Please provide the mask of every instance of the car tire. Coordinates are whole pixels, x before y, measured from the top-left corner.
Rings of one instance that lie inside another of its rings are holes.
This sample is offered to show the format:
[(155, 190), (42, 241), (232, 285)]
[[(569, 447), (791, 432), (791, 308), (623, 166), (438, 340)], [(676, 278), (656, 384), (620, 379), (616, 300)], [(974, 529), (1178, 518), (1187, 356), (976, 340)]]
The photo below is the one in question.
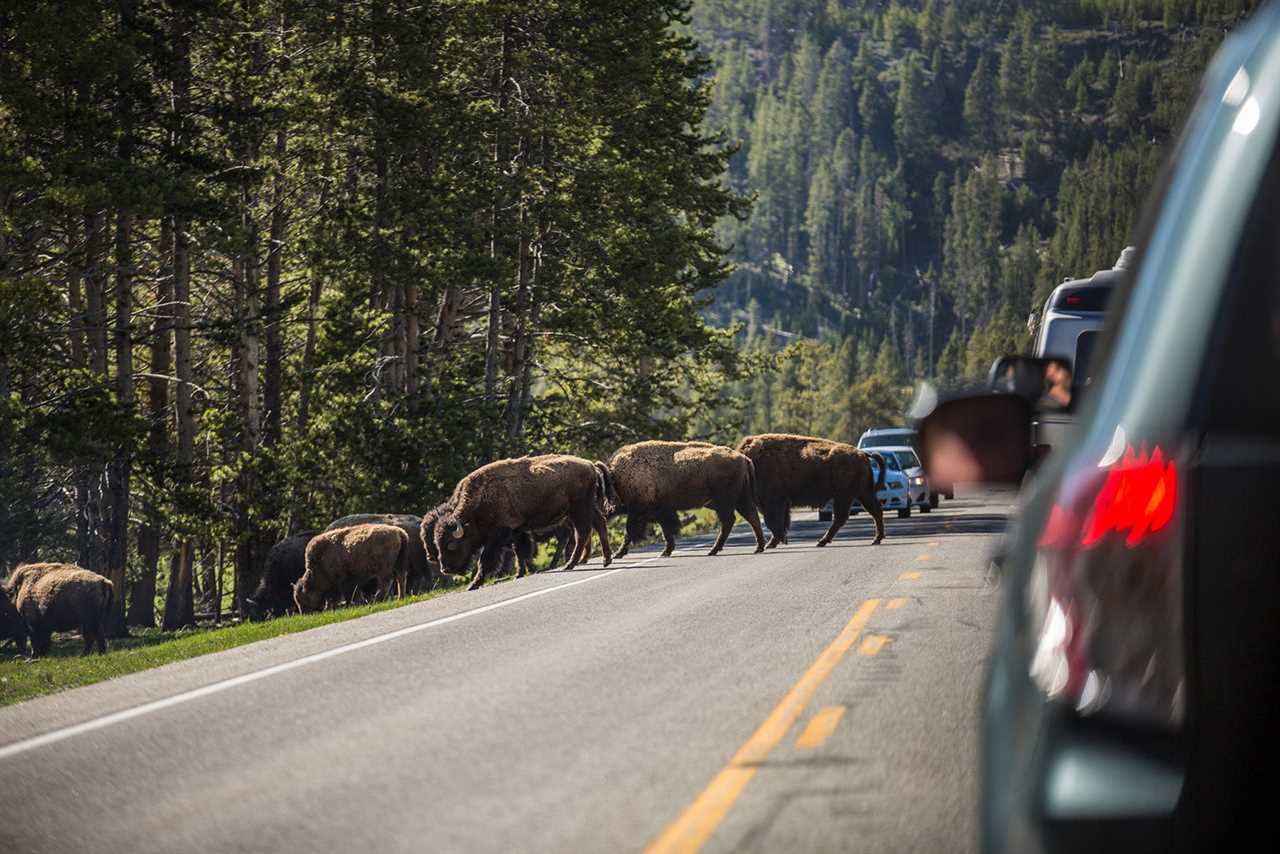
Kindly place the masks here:
[(833, 513), (830, 511), (823, 511), (819, 510), (818, 517), (819, 521), (828, 522), (833, 519)]
[(921, 504), (918, 509), (920, 513), (929, 513), (933, 507), (930, 503), (926, 501)]
[(898, 518), (909, 518), (911, 514), (911, 510), (909, 506), (898, 510), (897, 512)]
[(954, 490), (947, 490), (944, 495), (946, 499), (950, 500), (954, 499)]
[(938, 493), (930, 493), (928, 503), (931, 508), (937, 508), (940, 502), (940, 498)]

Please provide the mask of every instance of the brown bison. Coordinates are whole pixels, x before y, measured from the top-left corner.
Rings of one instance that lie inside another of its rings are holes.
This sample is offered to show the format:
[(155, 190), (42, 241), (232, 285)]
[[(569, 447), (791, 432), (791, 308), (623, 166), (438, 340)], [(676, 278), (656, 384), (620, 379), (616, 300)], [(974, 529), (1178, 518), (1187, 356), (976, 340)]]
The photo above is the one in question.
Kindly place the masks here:
[(410, 549), (408, 557), (407, 590), (414, 593), (431, 590), (440, 579), (439, 561), (431, 557), (419, 535), (422, 518), (411, 514), (357, 514), (342, 517), (336, 520), (327, 527), (327, 531), (363, 524), (385, 524), (402, 528), (410, 538)]
[[(567, 544), (574, 540), (574, 529), (566, 520), (551, 528), (532, 532), (528, 531), (520, 532), (514, 536), (511, 546), (504, 548), (497, 574), (502, 575), (508, 574), (515, 567), (517, 577), (523, 577), (533, 571), (532, 561), (537, 545), (553, 537), (557, 538), (557, 547), (550, 564), (552, 568), (559, 564)], [(424, 514), (420, 529), (420, 539), (432, 561), (439, 567), (440, 561), (435, 537), (438, 521), (449, 512), (450, 506), (446, 501)]]
[(720, 552), (733, 526), (736, 512), (741, 514), (751, 527), (757, 542), (756, 552), (764, 551), (765, 543), (756, 506), (754, 465), (748, 457), (730, 448), (699, 442), (647, 441), (623, 446), (608, 460), (618, 498), (617, 512), (627, 513), (626, 539), (617, 556), (625, 555), (632, 543), (644, 537), (650, 523), (655, 521), (661, 526), (666, 543), (663, 555), (668, 556), (673, 552), (680, 525), (678, 510), (707, 507), (715, 510), (722, 528), (709, 556)]
[[(812, 437), (778, 434), (745, 437), (736, 448), (751, 459), (755, 467), (758, 501), (772, 536), (768, 548), (787, 542), (791, 507), (796, 506), (822, 507), (829, 499), (833, 504), (833, 520), (829, 529), (816, 545), (823, 546), (829, 543), (847, 520), (853, 500), (857, 499), (875, 520), (876, 534), (873, 544), (880, 544), (884, 535), (883, 512), (875, 492), (884, 487), (885, 464), (881, 454), (864, 452), (848, 444)], [(879, 478), (872, 474), (871, 459), (878, 460)]]
[[(88, 655), (96, 649), (99, 653), (106, 653), (107, 624), (114, 602), (114, 587), (108, 579), (72, 564), (45, 563), (24, 565), (17, 568), (4, 585), (5, 591), (29, 631), (33, 657), (39, 657), (49, 653), (52, 632), (80, 630), (84, 643), (83, 654)], [(25, 641), (19, 643), (19, 653), (25, 652)]]
[(366, 524), (320, 533), (307, 545), (305, 555), (305, 572), (294, 586), (294, 600), (301, 613), (318, 610), (329, 596), (338, 591), (350, 590), (372, 580), (376, 583), (377, 596), (386, 595), (394, 582), (399, 593), (403, 594), (407, 571), (409, 547), (408, 536), (402, 528), (390, 525)]
[(249, 619), (255, 621), (281, 616), (294, 610), (293, 586), (305, 573), (305, 556), (307, 544), (322, 531), (315, 529), (300, 532), (284, 539), (274, 545), (269, 552), (265, 569), (258, 586), (253, 594), (245, 600), (246, 613)]
[(477, 589), (497, 568), (508, 546), (518, 546), (526, 555), (531, 554), (531, 541), (523, 535), (552, 528), (567, 519), (574, 529), (575, 544), (567, 568), (572, 568), (584, 558), (593, 528), (601, 540), (605, 566), (612, 561), (606, 522), (614, 492), (608, 468), (576, 456), (553, 454), (502, 460), (482, 466), (460, 481), (447, 505), (434, 522), (435, 552), (440, 555), (443, 568), (455, 574), (465, 572), (479, 553), (478, 566), (468, 589)]

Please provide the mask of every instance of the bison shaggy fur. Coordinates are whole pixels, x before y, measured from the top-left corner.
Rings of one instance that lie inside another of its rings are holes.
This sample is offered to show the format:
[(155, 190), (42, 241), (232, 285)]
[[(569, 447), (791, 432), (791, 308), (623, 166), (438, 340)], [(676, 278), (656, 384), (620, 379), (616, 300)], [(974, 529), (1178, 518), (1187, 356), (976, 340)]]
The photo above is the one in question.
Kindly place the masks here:
[(297, 533), (278, 542), (270, 549), (263, 575), (254, 593), (245, 600), (247, 616), (253, 621), (282, 616), (294, 610), (293, 586), (305, 573), (305, 554), (307, 545), (321, 531), (314, 529)]
[[(880, 544), (884, 535), (883, 512), (875, 492), (884, 486), (885, 460), (877, 453), (868, 453), (848, 444), (820, 438), (781, 434), (766, 434), (743, 438), (736, 448), (751, 459), (755, 467), (758, 500), (771, 534), (769, 549), (787, 541), (791, 507), (820, 507), (828, 501), (833, 502), (833, 520), (829, 529), (818, 542), (817, 546), (826, 546), (846, 522), (853, 501), (857, 499), (874, 519), (876, 532), (873, 544)], [(871, 459), (878, 459), (879, 479), (872, 474)]]
[(17, 647), (20, 653), (26, 649), (27, 629), (26, 624), (13, 604), (10, 596), (4, 585), (0, 583), (0, 642), (11, 639)]
[(325, 530), (331, 531), (341, 528), (364, 524), (380, 524), (391, 525), (404, 529), (410, 540), (407, 571), (407, 588), (410, 593), (424, 592), (432, 589), (440, 579), (439, 560), (431, 556), (419, 534), (423, 519), (413, 514), (357, 514), (343, 517), (330, 524)]
[(574, 530), (575, 546), (566, 568), (572, 568), (584, 558), (593, 528), (600, 538), (606, 567), (612, 560), (606, 521), (614, 491), (609, 470), (604, 465), (571, 455), (552, 454), (495, 461), (479, 468), (459, 482), (447, 508), (434, 524), (435, 548), (447, 572), (464, 573), (478, 553), (479, 563), (469, 589), (477, 589), (497, 568), (508, 545), (531, 554), (531, 539), (525, 535), (554, 528), (566, 519)]
[(357, 587), (370, 580), (375, 581), (378, 595), (387, 595), (393, 582), (402, 594), (407, 570), (409, 539), (405, 531), (396, 525), (365, 524), (324, 532), (313, 538), (306, 548), (304, 574), (294, 586), (294, 600), (301, 612), (318, 610), (332, 593)]
[(763, 551), (765, 544), (756, 504), (754, 465), (748, 457), (730, 448), (699, 442), (645, 441), (624, 446), (614, 453), (608, 464), (617, 493), (618, 511), (628, 514), (626, 539), (617, 556), (625, 555), (631, 544), (644, 537), (651, 522), (659, 522), (666, 540), (665, 557), (672, 553), (680, 524), (678, 511), (699, 507), (709, 507), (717, 513), (721, 528), (719, 535), (709, 554), (714, 556), (720, 552), (733, 526), (736, 512), (741, 514), (751, 527), (757, 542), (757, 552)]
[[(30, 633), (33, 657), (41, 657), (49, 652), (53, 632), (79, 630), (83, 636), (85, 656), (94, 651), (105, 654), (107, 647), (107, 625), (115, 599), (114, 587), (109, 580), (95, 573), (71, 564), (44, 563), (19, 566), (5, 583), (5, 590)], [(24, 651), (25, 644), (19, 644), (19, 653)]]

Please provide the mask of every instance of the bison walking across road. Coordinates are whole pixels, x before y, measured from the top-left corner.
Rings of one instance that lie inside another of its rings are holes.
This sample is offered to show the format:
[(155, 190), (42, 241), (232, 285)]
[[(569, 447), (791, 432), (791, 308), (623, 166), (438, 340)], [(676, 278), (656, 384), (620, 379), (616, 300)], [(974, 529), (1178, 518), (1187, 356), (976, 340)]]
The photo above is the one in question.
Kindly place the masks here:
[[(29, 631), (33, 656), (39, 657), (49, 653), (52, 632), (80, 630), (84, 643), (83, 654), (88, 655), (96, 649), (100, 654), (107, 651), (107, 622), (115, 599), (114, 587), (108, 579), (72, 564), (45, 563), (24, 565), (17, 568), (4, 585), (5, 591)], [(19, 642), (19, 653), (25, 652), (25, 642)]]
[(732, 449), (699, 442), (646, 441), (625, 446), (616, 451), (609, 462), (618, 498), (618, 512), (627, 513), (626, 539), (617, 556), (624, 556), (633, 542), (643, 537), (649, 524), (655, 521), (661, 526), (666, 543), (664, 557), (673, 552), (680, 525), (678, 511), (699, 507), (709, 507), (717, 513), (721, 529), (709, 556), (720, 552), (733, 526), (736, 512), (741, 514), (751, 527), (757, 542), (757, 553), (764, 550), (765, 544), (756, 504), (754, 467), (750, 458)]
[(398, 593), (403, 594), (407, 571), (409, 539), (403, 528), (390, 525), (366, 524), (329, 531), (318, 535), (306, 546), (305, 573), (294, 586), (294, 600), (301, 612), (318, 610), (331, 593), (355, 588), (370, 580), (375, 581), (379, 597), (388, 593), (392, 584), (396, 584)]
[(435, 547), (445, 570), (458, 574), (467, 570), (478, 553), (479, 561), (469, 589), (477, 589), (497, 568), (508, 545), (524, 551), (532, 541), (525, 535), (550, 528), (567, 519), (574, 529), (575, 543), (567, 568), (572, 568), (584, 558), (593, 528), (601, 540), (606, 567), (612, 560), (606, 521), (613, 489), (606, 466), (570, 455), (550, 454), (502, 460), (482, 466), (459, 482), (450, 501), (433, 522)]
[[(867, 453), (847, 444), (819, 438), (781, 434), (766, 434), (743, 438), (736, 448), (751, 459), (755, 466), (758, 500), (771, 534), (769, 549), (787, 541), (791, 507), (796, 506), (820, 507), (830, 500), (833, 504), (833, 520), (829, 529), (818, 542), (818, 547), (827, 545), (847, 520), (852, 502), (857, 499), (874, 519), (876, 534), (873, 544), (880, 544), (884, 535), (883, 512), (875, 492), (884, 486), (885, 462), (878, 453)], [(872, 475), (871, 462), (873, 458), (879, 461), (879, 479)]]

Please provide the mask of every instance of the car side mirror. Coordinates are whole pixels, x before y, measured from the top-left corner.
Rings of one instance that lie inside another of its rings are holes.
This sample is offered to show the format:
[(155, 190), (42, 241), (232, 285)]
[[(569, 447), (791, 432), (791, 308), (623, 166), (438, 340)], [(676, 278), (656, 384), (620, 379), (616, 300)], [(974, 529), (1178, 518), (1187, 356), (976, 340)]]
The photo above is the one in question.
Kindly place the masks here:
[(918, 425), (921, 460), (935, 492), (952, 490), (956, 484), (984, 483), (989, 484), (1019, 484), (1032, 462), (1031, 429), (1032, 406), (1025, 397), (1014, 394), (987, 394), (958, 398), (938, 404)]

